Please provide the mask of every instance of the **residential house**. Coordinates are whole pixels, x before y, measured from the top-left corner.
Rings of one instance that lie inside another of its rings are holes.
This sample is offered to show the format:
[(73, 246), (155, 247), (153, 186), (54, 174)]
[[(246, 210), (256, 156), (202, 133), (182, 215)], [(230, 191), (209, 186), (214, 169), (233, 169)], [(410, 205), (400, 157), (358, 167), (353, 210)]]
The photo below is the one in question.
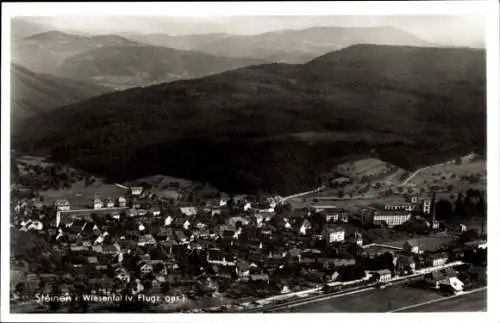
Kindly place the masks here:
[(94, 266), (99, 264), (98, 258), (94, 256), (90, 256), (92, 257), (87, 257), (87, 262), (89, 265), (93, 265)]
[(207, 255), (207, 261), (208, 263), (213, 265), (230, 266), (236, 266), (234, 259), (221, 250), (217, 248), (212, 248), (208, 250)]
[(462, 291), (464, 286), (463, 282), (458, 279), (456, 271), (452, 269), (445, 269), (447, 270), (435, 271), (429, 273), (424, 276), (424, 280), (438, 290), (442, 286), (451, 287), (455, 292)]
[(385, 283), (391, 280), (392, 275), (390, 270), (386, 269), (376, 271), (377, 275), (378, 273), (379, 278), (378, 279), (379, 282)]
[(130, 280), (130, 276), (126, 270), (120, 267), (116, 269), (115, 274), (115, 278), (116, 278), (121, 281), (126, 282), (128, 283)]
[(329, 226), (324, 229), (322, 234), (324, 239), (329, 243), (342, 242), (345, 240), (345, 231), (342, 227), (338, 226)]
[(39, 231), (43, 230), (43, 225), (41, 221), (35, 220), (34, 221), (30, 221), (32, 222), (27, 226), (27, 230), (30, 230)]
[(185, 217), (175, 217), (171, 225), (179, 228), (184, 228), (182, 229), (187, 230), (190, 228), (191, 224), (191, 222)]
[(101, 200), (97, 198), (96, 198), (91, 201), (90, 207), (94, 209), (99, 209), (103, 208), (104, 204), (103, 204), (102, 200)]
[(119, 246), (116, 244), (104, 244), (102, 247), (102, 253), (105, 254), (111, 254), (109, 255), (118, 254), (120, 251)]
[(408, 253), (418, 254), (421, 253), (420, 245), (419, 245), (418, 241), (414, 239), (409, 239), (411, 240), (407, 240), (403, 245), (403, 251), (407, 252)]
[(245, 216), (234, 216), (227, 219), (226, 224), (230, 226), (235, 226), (239, 223), (241, 223), (243, 225), (247, 225), (251, 222), (249, 218)]
[(416, 268), (416, 263), (413, 256), (411, 255), (405, 254), (401, 254), (394, 258), (396, 258), (396, 265), (395, 270), (401, 274), (410, 274), (414, 272)]
[(485, 240), (481, 240), (475, 240), (467, 242), (465, 244), (467, 247), (475, 249), (487, 249), (487, 241)]
[(159, 207), (155, 206), (150, 209), (150, 213), (154, 216), (159, 216), (161, 215), (161, 211)]
[(155, 236), (158, 242), (159, 241), (171, 240), (175, 239), (174, 233), (173, 229), (170, 228), (160, 227), (158, 231)]
[(267, 284), (269, 284), (270, 280), (270, 278), (268, 274), (266, 273), (262, 273), (258, 274), (251, 274), (250, 277), (250, 281), (255, 282), (263, 282)]
[(188, 217), (197, 215), (198, 211), (196, 207), (192, 206), (187, 206), (185, 207), (180, 207), (179, 209), (181, 213)]
[(187, 237), (186, 236), (183, 231), (179, 230), (178, 230), (174, 232), (174, 236), (176, 237), (176, 240), (178, 243), (185, 244), (189, 242)]
[(174, 218), (170, 215), (167, 215), (164, 220), (164, 226), (170, 226), (173, 222)]
[(305, 219), (302, 223), (299, 230), (300, 234), (305, 235), (307, 235), (309, 231), (310, 229), (311, 231), (312, 226), (311, 222), (307, 219)]
[(109, 208), (113, 208), (115, 205), (113, 199), (111, 197), (107, 197), (109, 198), (106, 198), (104, 203), (105, 207)]
[(156, 241), (154, 237), (150, 234), (144, 234), (146, 235), (142, 235), (139, 237), (139, 241), (137, 243), (138, 247), (139, 246), (155, 245)]
[(237, 265), (237, 273), (240, 279), (248, 279), (250, 275), (250, 265), (247, 261), (243, 260), (238, 260)]
[(229, 279), (233, 279), (236, 277), (237, 277), (236, 267), (234, 266), (226, 266), (214, 265), (213, 268), (219, 278)]
[(143, 192), (143, 188), (138, 186), (134, 187), (131, 187), (130, 190), (130, 194), (133, 196), (140, 196), (142, 193)]
[(146, 262), (144, 262), (139, 264), (140, 272), (144, 275), (148, 274), (153, 272), (153, 267), (150, 263)]
[(133, 208), (131, 208), (127, 210), (127, 213), (129, 217), (136, 217), (138, 214), (137, 209)]
[(447, 263), (448, 259), (448, 257), (447, 253), (441, 252), (440, 253), (436, 253), (428, 254), (425, 255), (425, 262), (426, 266), (430, 267), (434, 267), (441, 266)]
[(116, 204), (117, 207), (121, 207), (122, 208), (127, 206), (127, 200), (123, 197), (119, 196), (121, 197), (118, 197)]
[(56, 200), (54, 203), (54, 205), (57, 211), (69, 211), (70, 209), (70, 203), (66, 200)]

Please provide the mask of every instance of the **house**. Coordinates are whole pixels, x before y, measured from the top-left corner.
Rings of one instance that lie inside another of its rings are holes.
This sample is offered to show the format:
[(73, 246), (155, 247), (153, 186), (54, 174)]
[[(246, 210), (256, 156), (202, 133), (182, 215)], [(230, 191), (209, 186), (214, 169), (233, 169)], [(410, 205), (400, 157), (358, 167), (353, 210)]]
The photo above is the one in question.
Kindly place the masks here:
[(243, 207), (243, 209), (246, 213), (246, 211), (250, 211), (252, 208), (252, 204), (250, 202), (246, 202)]
[(119, 207), (126, 207), (127, 205), (127, 200), (123, 197), (119, 196), (116, 202), (116, 206)]
[(190, 206), (186, 206), (188, 207), (181, 207), (179, 208), (180, 212), (186, 216), (193, 216), (197, 214), (198, 212), (196, 207)]
[(141, 235), (138, 240), (137, 245), (140, 246), (155, 245), (156, 243), (156, 241), (154, 237), (150, 234), (145, 234), (147, 235)]
[(173, 229), (170, 228), (160, 227), (158, 231), (155, 236), (158, 241), (172, 240), (175, 239), (174, 233)]
[(128, 283), (130, 280), (130, 276), (126, 270), (122, 268), (117, 268), (115, 271), (115, 278), (116, 278), (121, 281), (123, 281)]
[(447, 286), (452, 288), (456, 292), (462, 291), (464, 284), (457, 277), (457, 273), (452, 269), (446, 269), (448, 270), (434, 271), (429, 273), (424, 276), (424, 280), (434, 288), (439, 289), (442, 285)]
[(319, 258), (318, 261), (322, 266), (324, 270), (329, 270), (342, 267), (354, 265), (356, 264), (356, 260), (355, 259), (351, 257), (352, 258)]
[(240, 279), (248, 279), (250, 275), (250, 265), (247, 261), (243, 260), (237, 262), (237, 273)]
[(180, 242), (178, 243), (184, 243), (182, 244), (188, 243), (188, 240), (186, 236), (183, 231), (178, 230), (174, 232), (175, 238), (176, 236), (176, 241)]
[(402, 274), (406, 274), (415, 272), (416, 267), (416, 263), (413, 257), (414, 256), (404, 254), (402, 255), (397, 256), (396, 261), (396, 271)]
[(245, 216), (234, 216), (227, 219), (226, 224), (230, 226), (235, 226), (239, 223), (241, 223), (243, 225), (247, 225), (251, 222), (249, 218)]
[(134, 217), (138, 215), (138, 213), (136, 209), (135, 208), (131, 208), (127, 210), (127, 215), (130, 217)]
[(70, 203), (66, 200), (56, 200), (54, 203), (54, 205), (57, 211), (69, 211), (70, 209)]
[(391, 271), (387, 269), (382, 269), (384, 270), (379, 270), (375, 272), (379, 275), (378, 281), (384, 283), (390, 281), (392, 276)]
[(88, 249), (88, 248), (82, 245), (73, 243), (70, 246), (70, 250), (75, 252), (78, 251), (83, 251)]
[(140, 196), (142, 194), (143, 190), (143, 188), (138, 186), (134, 187), (130, 187), (130, 194), (133, 196)]
[(354, 258), (350, 257), (348, 258), (334, 258), (333, 261), (335, 268), (345, 267), (354, 265), (356, 264), (356, 260)]
[(29, 224), (27, 228), (28, 230), (41, 231), (43, 229), (43, 225), (41, 221), (35, 220)]
[(403, 245), (403, 251), (407, 252), (408, 253), (418, 254), (421, 253), (420, 246), (417, 240), (413, 239), (409, 240), (407, 240)]
[(447, 263), (448, 259), (448, 255), (446, 253), (442, 252), (441, 253), (437, 253), (429, 254), (425, 255), (425, 259), (424, 261), (427, 267), (434, 267), (441, 266)]
[(153, 272), (153, 266), (150, 264), (146, 262), (141, 264), (140, 265), (140, 272), (145, 275)]
[(87, 263), (90, 265), (98, 265), (99, 263), (98, 258), (94, 256), (90, 256), (92, 257), (87, 257)]
[(485, 240), (475, 240), (467, 242), (466, 241), (465, 245), (470, 248), (477, 249), (487, 249), (487, 241)]
[(96, 198), (92, 200), (90, 204), (90, 207), (94, 209), (99, 209), (103, 208), (103, 203), (100, 199)]
[(113, 199), (109, 197), (107, 198), (106, 199), (104, 203), (105, 207), (109, 208), (113, 208), (115, 206), (114, 203)]
[(321, 210), (325, 213), (325, 216), (327, 223), (347, 223), (348, 221), (349, 213), (345, 209), (334, 207), (328, 207)]
[(120, 251), (119, 246), (114, 244), (107, 244), (102, 246), (102, 253), (105, 254), (109, 254), (113, 255), (114, 254), (118, 254)]
[(334, 226), (332, 227), (326, 227), (323, 231), (322, 235), (325, 240), (329, 243), (342, 242), (345, 240), (345, 231), (342, 227), (338, 226)]
[(231, 266), (236, 266), (234, 259), (225, 253), (221, 250), (217, 248), (212, 248), (208, 250), (207, 255), (207, 262), (210, 264), (214, 265)]
[(150, 213), (154, 216), (159, 216), (161, 215), (161, 211), (159, 207), (155, 206), (150, 209)]
[(236, 268), (233, 266), (224, 266), (214, 265), (213, 268), (219, 278), (230, 279), (234, 279), (236, 276), (237, 278)]
[(173, 222), (174, 218), (170, 215), (167, 215), (164, 220), (164, 226), (170, 226)]
[(361, 233), (356, 231), (354, 234), (353, 238), (353, 242), (357, 245), (361, 247), (363, 246), (363, 238)]
[(265, 273), (261, 273), (259, 274), (251, 274), (250, 277), (250, 281), (255, 282), (263, 282), (267, 284), (269, 284), (270, 280), (269, 275)]
[(312, 225), (310, 221), (306, 219), (302, 222), (302, 223), (299, 230), (300, 234), (305, 235), (307, 234), (312, 227)]
[(185, 217), (175, 217), (171, 225), (179, 228), (184, 228), (182, 229), (187, 230), (190, 228), (191, 224), (191, 222)]

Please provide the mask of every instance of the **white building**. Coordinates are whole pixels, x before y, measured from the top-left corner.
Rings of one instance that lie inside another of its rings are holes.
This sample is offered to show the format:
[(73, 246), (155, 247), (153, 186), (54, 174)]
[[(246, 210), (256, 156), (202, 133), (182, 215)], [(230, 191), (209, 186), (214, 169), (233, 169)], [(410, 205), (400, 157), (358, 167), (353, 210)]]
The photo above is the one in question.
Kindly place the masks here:
[(55, 206), (57, 211), (69, 211), (70, 209), (70, 203), (66, 200), (56, 200), (54, 203)]
[(345, 240), (345, 230), (341, 227), (338, 226), (334, 227), (326, 227), (323, 233), (323, 237), (328, 243), (341, 242)]

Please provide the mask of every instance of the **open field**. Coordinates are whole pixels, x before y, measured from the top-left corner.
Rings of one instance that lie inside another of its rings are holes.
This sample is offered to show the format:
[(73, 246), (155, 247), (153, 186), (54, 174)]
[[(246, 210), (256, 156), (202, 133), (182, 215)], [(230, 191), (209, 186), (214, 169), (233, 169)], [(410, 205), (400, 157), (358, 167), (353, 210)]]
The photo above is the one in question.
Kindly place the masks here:
[(298, 306), (290, 309), (291, 312), (317, 313), (342, 312), (389, 312), (413, 304), (440, 298), (443, 296), (433, 290), (419, 289), (403, 285), (397, 285), (383, 290), (375, 290), (357, 294), (350, 295), (333, 299), (306, 304), (302, 306)]
[(364, 176), (379, 176), (383, 174), (391, 175), (402, 170), (395, 166), (382, 161), (378, 159), (370, 158), (360, 160), (350, 163), (345, 163), (337, 166), (336, 169), (339, 172), (350, 177), (361, 178)]
[(436, 301), (423, 304), (419, 306), (412, 307), (407, 309), (401, 310), (401, 312), (466, 312), (487, 311), (487, 292), (485, 289), (476, 292), (456, 297), (444, 298)]
[(485, 178), (479, 180), (478, 182), (472, 183), (468, 180), (462, 180), (462, 177), (467, 176), (472, 176), (477, 175), (481, 178), (486, 176), (486, 160), (469, 160), (462, 157), (462, 162), (456, 165), (454, 161), (446, 163), (431, 166), (421, 170), (406, 184), (412, 186), (419, 187), (433, 185), (456, 185), (465, 184), (468, 188), (472, 184), (476, 184), (481, 183), (485, 186)]
[(77, 208), (77, 206), (83, 207), (88, 205), (91, 199), (95, 197), (102, 199), (109, 197), (114, 199), (125, 194), (126, 190), (118, 187), (114, 184), (107, 184), (98, 179), (96, 182), (86, 187), (84, 180), (73, 184), (69, 189), (60, 189), (56, 190), (52, 189), (42, 192), (41, 195), (46, 203), (51, 203), (59, 199), (64, 199), (68, 200), (72, 208)]

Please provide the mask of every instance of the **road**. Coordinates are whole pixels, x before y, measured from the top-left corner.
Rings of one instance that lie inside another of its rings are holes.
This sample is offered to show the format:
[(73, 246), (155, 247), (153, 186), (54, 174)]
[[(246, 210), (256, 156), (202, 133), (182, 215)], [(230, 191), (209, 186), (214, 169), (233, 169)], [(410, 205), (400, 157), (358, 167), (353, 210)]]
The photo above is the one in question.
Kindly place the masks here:
[(460, 295), (442, 298), (438, 300), (425, 302), (420, 304), (415, 304), (410, 307), (397, 310), (393, 312), (465, 312), (486, 311), (487, 305), (487, 292), (485, 287), (484, 289), (480, 289), (464, 295)]

